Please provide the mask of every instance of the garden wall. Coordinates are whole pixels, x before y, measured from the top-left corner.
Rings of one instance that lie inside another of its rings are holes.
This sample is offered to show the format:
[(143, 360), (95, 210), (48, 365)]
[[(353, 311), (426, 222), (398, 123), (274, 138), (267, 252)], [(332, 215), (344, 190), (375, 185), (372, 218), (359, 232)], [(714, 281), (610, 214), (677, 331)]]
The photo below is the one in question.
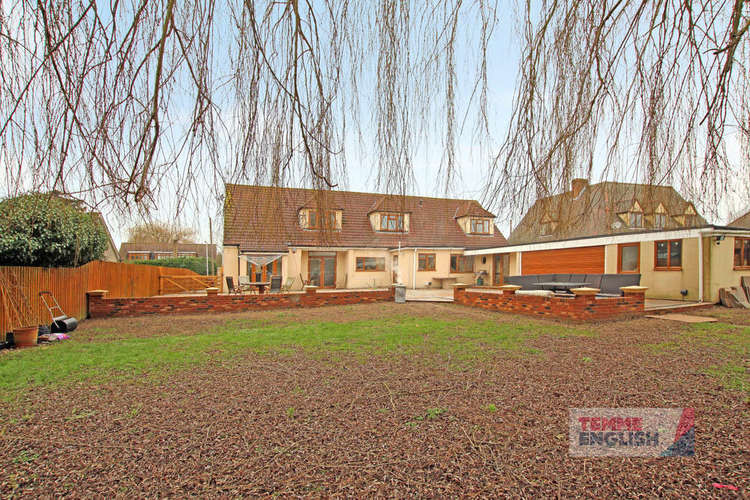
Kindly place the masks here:
[(454, 287), (454, 303), (491, 310), (546, 317), (583, 321), (600, 320), (620, 317), (640, 315), (644, 313), (645, 291), (631, 292), (625, 291), (624, 297), (597, 298), (593, 295), (577, 295), (573, 297), (563, 297), (555, 296), (549, 297), (515, 294), (513, 290), (505, 290), (499, 293), (469, 290), (465, 287), (458, 286)]
[(394, 301), (394, 288), (382, 290), (374, 290), (327, 292), (316, 293), (314, 289), (303, 292), (255, 295), (210, 295), (130, 298), (107, 298), (107, 290), (93, 290), (88, 293), (88, 317), (93, 318), (136, 316), (158, 314), (195, 314), (277, 309), (303, 307), (319, 307), (329, 305), (339, 305), (390, 301)]

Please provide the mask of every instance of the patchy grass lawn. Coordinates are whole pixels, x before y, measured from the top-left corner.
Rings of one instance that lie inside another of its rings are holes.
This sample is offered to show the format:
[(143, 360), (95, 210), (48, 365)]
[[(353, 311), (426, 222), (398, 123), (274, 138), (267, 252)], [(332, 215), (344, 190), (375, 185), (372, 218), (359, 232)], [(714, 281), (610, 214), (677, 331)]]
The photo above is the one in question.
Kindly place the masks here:
[(474, 321), (466, 319), (441, 319), (426, 317), (397, 316), (390, 318), (361, 320), (343, 323), (320, 321), (271, 326), (265, 325), (256, 326), (235, 320), (220, 324), (211, 331), (188, 335), (171, 335), (121, 339), (108, 342), (66, 342), (33, 350), (16, 350), (7, 354), (0, 368), (0, 392), (6, 400), (32, 388), (75, 382), (103, 383), (146, 374), (159, 375), (247, 352), (285, 354), (300, 350), (314, 356), (328, 356), (334, 353), (387, 356), (412, 356), (419, 353), (432, 353), (457, 362), (469, 363), (486, 358), (499, 351), (531, 353), (539, 352), (527, 345), (527, 341), (544, 334), (560, 337), (572, 335), (591, 335), (590, 331), (558, 325), (542, 325), (528, 322), (512, 322)]
[[(713, 482), (736, 485), (746, 495), (748, 443), (738, 422), (748, 422), (748, 317), (735, 315), (706, 326), (647, 319), (584, 325), (542, 321), (444, 304), (375, 304), (314, 309), (204, 316), (174, 316), (85, 321), (67, 342), (41, 348), (0, 354), (0, 496), (48, 496), (582, 496), (708, 496), (728, 493), (712, 487)], [(567, 416), (569, 407), (634, 407), (695, 407), (697, 420), (696, 457), (664, 459), (574, 459), (567, 455)]]

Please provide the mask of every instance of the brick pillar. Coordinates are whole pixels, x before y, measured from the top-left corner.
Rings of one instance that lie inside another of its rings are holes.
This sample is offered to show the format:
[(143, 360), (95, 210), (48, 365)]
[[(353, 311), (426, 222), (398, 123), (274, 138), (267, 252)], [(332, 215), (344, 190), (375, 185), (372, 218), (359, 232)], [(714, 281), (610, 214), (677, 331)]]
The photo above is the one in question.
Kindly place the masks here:
[(521, 289), (523, 287), (516, 285), (507, 284), (505, 285), (500, 286), (497, 288), (501, 291), (503, 295), (508, 294), (515, 294), (517, 290)]
[(465, 295), (465, 292), (468, 285), (463, 283), (455, 283), (453, 286), (454, 295), (453, 297), (455, 302), (459, 303), (462, 302)]
[(91, 290), (86, 293), (86, 302), (87, 318), (92, 318), (91, 312), (92, 304), (95, 308), (98, 303), (101, 303), (108, 293), (108, 290)]
[(620, 287), (620, 289), (623, 293), (625, 297), (629, 302), (632, 300), (637, 309), (642, 312), (645, 310), (645, 293), (648, 287), (640, 286), (627, 286), (625, 287)]

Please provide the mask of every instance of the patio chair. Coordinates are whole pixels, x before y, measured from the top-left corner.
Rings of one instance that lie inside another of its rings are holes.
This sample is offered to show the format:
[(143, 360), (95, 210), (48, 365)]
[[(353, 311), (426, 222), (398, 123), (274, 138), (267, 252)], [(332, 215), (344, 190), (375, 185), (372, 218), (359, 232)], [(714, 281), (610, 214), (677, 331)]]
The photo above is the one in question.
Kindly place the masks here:
[(271, 279), (270, 289), (270, 293), (280, 293), (281, 291), (281, 276), (272, 276)]
[(281, 287), (281, 292), (285, 293), (291, 291), (291, 289), (295, 281), (295, 277), (288, 277), (286, 281)]
[(244, 292), (245, 291), (251, 291), (252, 293), (252, 288), (250, 284), (250, 277), (248, 276), (240, 276), (239, 279), (239, 289)]
[(237, 287), (235, 287), (233, 277), (231, 276), (226, 276), (226, 282), (229, 294), (241, 294), (241, 290)]

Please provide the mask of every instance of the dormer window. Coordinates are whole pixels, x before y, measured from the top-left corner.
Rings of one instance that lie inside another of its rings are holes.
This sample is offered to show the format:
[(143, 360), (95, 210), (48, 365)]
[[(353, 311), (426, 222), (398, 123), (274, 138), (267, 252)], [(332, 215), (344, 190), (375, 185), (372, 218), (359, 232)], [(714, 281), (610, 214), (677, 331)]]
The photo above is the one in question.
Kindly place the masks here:
[(634, 228), (643, 228), (643, 210), (640, 205), (638, 201), (635, 201), (629, 211), (624, 213), (627, 218), (626, 222), (629, 227)]
[(472, 218), (470, 222), (471, 232), (473, 234), (490, 234), (490, 220), (488, 219), (476, 218)]
[(667, 218), (666, 214), (659, 213), (655, 213), (657, 214), (654, 214), (654, 223), (653, 221), (654, 228), (661, 229), (665, 227), (666, 225), (666, 218)]
[(630, 212), (629, 217), (629, 223), (630, 227), (639, 228), (643, 227), (643, 216), (642, 212)]
[(404, 214), (391, 214), (381, 214), (380, 221), (380, 231), (400, 232), (404, 231)]
[(330, 229), (337, 230), (341, 229), (337, 216), (337, 212), (333, 210), (326, 211), (310, 210), (300, 212), (300, 224), (303, 228), (312, 230), (317, 229)]
[(553, 234), (556, 228), (556, 221), (552, 220), (549, 214), (545, 213), (541, 220), (539, 227), (541, 236), (548, 236)]

